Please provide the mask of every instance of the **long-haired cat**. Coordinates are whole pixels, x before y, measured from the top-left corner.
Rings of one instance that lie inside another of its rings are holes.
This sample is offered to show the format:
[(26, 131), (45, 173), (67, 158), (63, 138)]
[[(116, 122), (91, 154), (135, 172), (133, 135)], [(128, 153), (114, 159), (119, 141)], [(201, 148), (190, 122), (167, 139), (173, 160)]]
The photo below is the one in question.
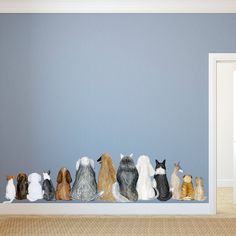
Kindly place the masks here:
[(130, 201), (137, 201), (138, 199), (138, 193), (136, 189), (137, 182), (139, 177), (138, 171), (134, 163), (133, 158), (132, 159), (133, 154), (128, 155), (130, 156), (125, 156), (121, 154), (121, 159), (119, 167), (117, 171), (117, 181), (118, 182), (113, 185), (113, 194), (116, 200), (121, 202)]
[(166, 160), (162, 161), (164, 162), (158, 162), (160, 161), (156, 160), (156, 165), (154, 178), (156, 182), (156, 187), (159, 193), (159, 196), (156, 198), (161, 201), (165, 201), (169, 200), (172, 196), (172, 191), (171, 193), (170, 189), (166, 173), (166, 165), (165, 167)]

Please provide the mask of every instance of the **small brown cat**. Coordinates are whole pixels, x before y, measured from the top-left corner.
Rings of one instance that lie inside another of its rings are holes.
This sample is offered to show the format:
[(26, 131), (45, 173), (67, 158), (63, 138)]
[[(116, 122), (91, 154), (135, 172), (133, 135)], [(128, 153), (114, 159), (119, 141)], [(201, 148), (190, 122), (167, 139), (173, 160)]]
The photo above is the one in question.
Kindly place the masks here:
[(194, 190), (195, 194), (194, 199), (198, 201), (202, 201), (206, 200), (206, 198), (204, 188), (203, 178), (199, 177), (196, 177), (195, 180), (195, 192)]

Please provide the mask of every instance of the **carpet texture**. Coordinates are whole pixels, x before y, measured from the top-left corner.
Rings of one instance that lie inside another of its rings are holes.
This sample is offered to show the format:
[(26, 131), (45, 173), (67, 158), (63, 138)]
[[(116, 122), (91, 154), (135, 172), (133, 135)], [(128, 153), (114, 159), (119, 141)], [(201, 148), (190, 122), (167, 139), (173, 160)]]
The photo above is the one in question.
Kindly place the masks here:
[(159, 235), (163, 236), (178, 235), (184, 236), (191, 235), (211, 236), (219, 235), (236, 236), (236, 218), (224, 218), (176, 217), (96, 217), (58, 217), (48, 217), (44, 216), (40, 217), (36, 216), (18, 217), (9, 216), (9, 217), (0, 218), (0, 235), (8, 236), (9, 235), (21, 235), (32, 236), (43, 235), (47, 236), (56, 235), (91, 235), (102, 236), (109, 235), (114, 236), (118, 235), (121, 236), (125, 235), (134, 236), (145, 235), (143, 236), (154, 235)]
[(233, 188), (219, 188), (217, 195), (217, 215), (204, 217), (200, 216), (125, 216), (57, 216), (0, 216), (0, 236), (13, 236), (17, 235), (24, 236), (53, 236), (51, 235), (64, 236), (69, 235), (88, 236), (92, 235), (99, 236), (142, 236), (168, 236), (193, 236), (197, 235), (204, 236), (218, 235), (227, 236), (236, 236), (236, 206), (233, 202)]

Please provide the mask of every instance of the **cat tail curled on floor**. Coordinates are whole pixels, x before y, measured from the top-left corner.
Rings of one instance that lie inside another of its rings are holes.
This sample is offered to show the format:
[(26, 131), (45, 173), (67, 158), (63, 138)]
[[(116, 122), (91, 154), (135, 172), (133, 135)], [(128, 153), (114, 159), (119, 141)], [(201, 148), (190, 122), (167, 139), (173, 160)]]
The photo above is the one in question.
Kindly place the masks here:
[(112, 193), (114, 197), (117, 202), (129, 202), (131, 201), (127, 199), (127, 198), (120, 194), (120, 190), (119, 185), (117, 182), (115, 182), (112, 187)]
[(13, 202), (15, 198), (12, 199), (8, 200), (10, 201), (4, 201), (3, 204), (9, 204)]
[(157, 185), (155, 179), (153, 179), (152, 183), (155, 194), (155, 195), (153, 199), (157, 198), (159, 195), (158, 188), (157, 190)]

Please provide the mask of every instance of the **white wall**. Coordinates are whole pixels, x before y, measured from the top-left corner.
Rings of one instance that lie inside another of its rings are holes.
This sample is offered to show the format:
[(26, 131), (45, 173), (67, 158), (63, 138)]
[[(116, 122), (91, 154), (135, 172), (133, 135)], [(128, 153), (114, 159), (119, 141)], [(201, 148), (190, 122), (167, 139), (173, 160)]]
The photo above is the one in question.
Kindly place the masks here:
[(233, 99), (234, 89), (233, 76), (236, 69), (236, 63), (230, 62), (218, 62), (217, 65), (217, 187), (229, 187), (233, 186), (233, 128), (232, 130), (233, 124)]

